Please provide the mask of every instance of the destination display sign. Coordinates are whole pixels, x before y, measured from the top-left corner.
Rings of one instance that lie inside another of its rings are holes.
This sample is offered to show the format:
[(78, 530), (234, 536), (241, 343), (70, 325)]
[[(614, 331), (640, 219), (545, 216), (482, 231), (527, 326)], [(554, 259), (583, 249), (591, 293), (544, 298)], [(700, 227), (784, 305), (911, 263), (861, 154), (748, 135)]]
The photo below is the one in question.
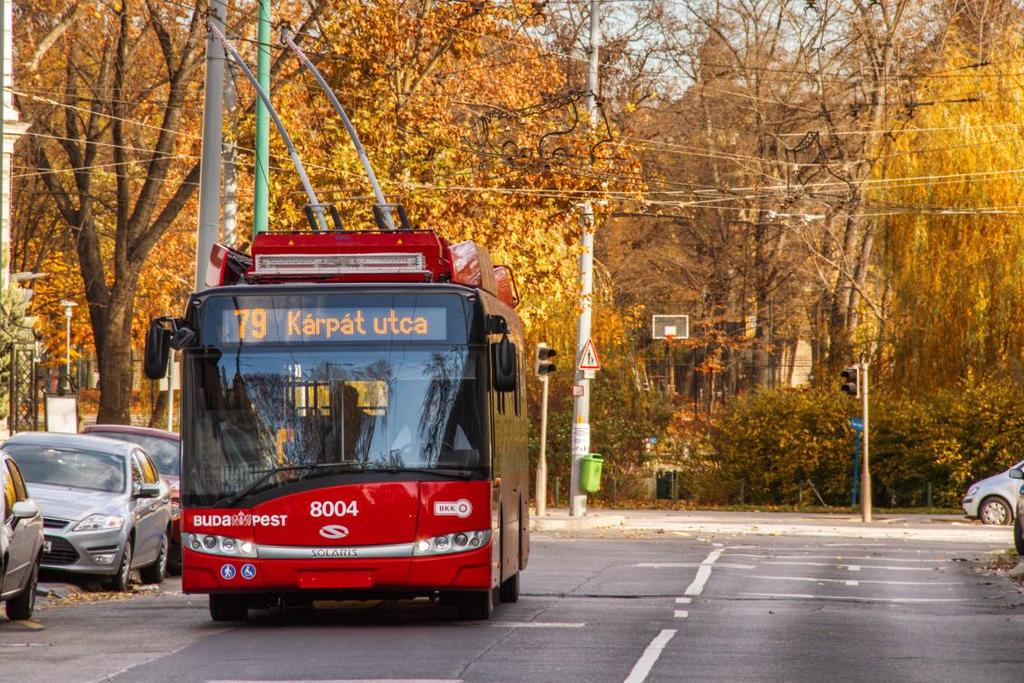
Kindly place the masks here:
[(444, 340), (447, 335), (447, 309), (443, 307), (369, 307), (347, 306), (302, 306), (274, 308), (251, 306), (224, 309), (222, 313), (222, 340), (228, 343), (330, 342)]

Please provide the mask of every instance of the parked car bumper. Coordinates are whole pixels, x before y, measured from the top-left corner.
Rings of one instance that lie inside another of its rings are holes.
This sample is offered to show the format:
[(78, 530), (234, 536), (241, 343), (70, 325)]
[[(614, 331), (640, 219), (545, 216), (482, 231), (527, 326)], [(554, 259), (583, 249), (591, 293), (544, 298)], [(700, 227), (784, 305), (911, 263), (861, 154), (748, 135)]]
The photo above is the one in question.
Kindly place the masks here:
[(978, 508), (980, 500), (977, 496), (967, 496), (962, 501), (962, 506), (966, 517), (973, 519), (978, 518)]
[(79, 573), (103, 575), (115, 575), (120, 564), (127, 536), (125, 530), (123, 529), (82, 532), (57, 532), (47, 531), (44, 541), (49, 543), (48, 553), (45, 542), (41, 567), (48, 569)]

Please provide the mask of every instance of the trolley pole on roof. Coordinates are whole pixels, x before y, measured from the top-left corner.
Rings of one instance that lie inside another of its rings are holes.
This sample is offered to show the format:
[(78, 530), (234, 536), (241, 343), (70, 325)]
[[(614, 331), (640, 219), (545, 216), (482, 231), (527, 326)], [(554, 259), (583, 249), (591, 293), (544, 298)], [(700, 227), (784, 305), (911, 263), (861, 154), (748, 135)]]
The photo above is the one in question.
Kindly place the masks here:
[[(197, 291), (205, 288), (206, 271), (212, 247), (219, 237), (223, 103), (224, 67), (226, 59), (225, 50), (219, 41), (211, 34), (207, 36), (205, 68), (206, 67), (200, 171), (197, 248), (196, 252), (195, 287)], [(223, 30), (226, 19), (227, 0), (211, 0), (209, 20)]]
[[(570, 503), (570, 516), (586, 515), (587, 497), (581, 486), (581, 471), (583, 460), (590, 450), (590, 425), (589, 420), (590, 382), (588, 371), (577, 369), (575, 377), (579, 389), (574, 399), (574, 425), (572, 437), (572, 457)], [(591, 336), (594, 232), (595, 226), (593, 207), (589, 201), (581, 205), (582, 253), (580, 257), (581, 311), (578, 322), (576, 357), (577, 367)], [(599, 47), (600, 41), (599, 0), (590, 0), (590, 38), (587, 106), (590, 116), (591, 129), (597, 125), (599, 114), (597, 97), (599, 88)]]
[[(261, 100), (257, 98), (256, 117), (254, 184), (254, 234), (268, 231), (269, 222), (268, 215), (269, 197), (269, 132), (270, 120), (268, 108)], [(270, 0), (259, 0), (258, 35), (257, 78), (265, 93), (270, 94), (270, 57), (271, 21)]]

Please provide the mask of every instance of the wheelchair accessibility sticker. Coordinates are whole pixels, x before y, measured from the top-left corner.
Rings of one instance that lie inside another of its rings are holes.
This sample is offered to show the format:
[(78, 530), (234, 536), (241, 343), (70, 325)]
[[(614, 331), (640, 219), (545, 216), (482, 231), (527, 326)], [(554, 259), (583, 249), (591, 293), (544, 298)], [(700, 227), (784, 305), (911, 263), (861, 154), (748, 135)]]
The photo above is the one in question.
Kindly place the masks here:
[(242, 577), (247, 580), (252, 580), (256, 575), (256, 567), (250, 563), (246, 563), (241, 566), (240, 572)]

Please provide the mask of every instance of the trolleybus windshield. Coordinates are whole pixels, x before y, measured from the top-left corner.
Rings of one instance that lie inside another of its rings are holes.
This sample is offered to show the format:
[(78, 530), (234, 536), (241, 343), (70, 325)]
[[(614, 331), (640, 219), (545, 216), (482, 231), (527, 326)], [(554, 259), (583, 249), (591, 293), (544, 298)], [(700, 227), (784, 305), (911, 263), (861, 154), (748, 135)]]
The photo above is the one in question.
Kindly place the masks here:
[[(207, 506), (305, 478), (349, 472), (425, 469), (486, 476), (489, 471), (482, 420), (484, 353), (467, 345), (466, 314), (460, 296), (436, 303), (428, 296), (355, 297), (351, 295), (260, 296), (256, 297), (211, 297), (203, 305), (199, 346), (185, 354), (182, 410), (188, 426), (183, 431), (183, 505)], [(290, 336), (306, 324), (301, 340)], [(343, 325), (351, 334), (339, 332)]]

